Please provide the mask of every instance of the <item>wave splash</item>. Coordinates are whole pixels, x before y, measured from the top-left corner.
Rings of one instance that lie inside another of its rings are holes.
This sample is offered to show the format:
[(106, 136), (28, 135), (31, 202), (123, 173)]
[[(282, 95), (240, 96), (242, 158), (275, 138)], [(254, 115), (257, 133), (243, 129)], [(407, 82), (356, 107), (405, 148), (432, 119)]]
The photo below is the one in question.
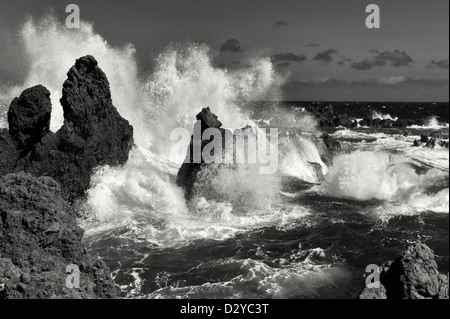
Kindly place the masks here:
[(436, 211), (448, 212), (449, 203), (448, 196), (448, 173), (438, 169), (432, 169), (424, 174), (418, 174), (411, 163), (405, 162), (405, 157), (397, 156), (381, 151), (364, 151), (358, 150), (352, 153), (340, 155), (335, 158), (323, 183), (320, 188), (320, 194), (336, 197), (347, 198), (362, 201), (374, 199), (401, 204), (406, 204), (419, 210), (430, 209)]
[[(138, 72), (134, 47), (130, 44), (120, 48), (113, 47), (95, 31), (92, 24), (83, 21), (79, 30), (68, 30), (51, 14), (38, 21), (31, 19), (27, 20), (19, 32), (25, 56), (29, 62), (23, 85), (3, 87), (0, 91), (0, 103), (4, 114), (11, 100), (27, 87), (41, 83), (50, 89), (53, 107), (51, 128), (54, 132), (61, 126), (63, 118), (59, 100), (67, 71), (80, 56), (90, 54), (95, 56), (110, 81), (113, 102), (120, 112), (134, 126), (136, 147), (132, 149), (128, 163), (120, 168), (101, 167), (93, 177), (86, 207), (87, 219), (83, 222), (88, 235), (104, 230), (126, 226), (128, 235), (141, 238), (165, 245), (201, 238), (223, 239), (249, 228), (270, 225), (282, 226), (296, 219), (301, 219), (310, 214), (308, 209), (297, 206), (285, 207), (277, 202), (277, 191), (281, 176), (262, 179), (252, 168), (230, 172), (224, 171), (212, 178), (204, 177), (213, 184), (214, 196), (199, 196), (187, 207), (182, 191), (173, 183), (184, 154), (175, 159), (169, 157), (169, 151), (174, 142), (169, 139), (171, 130), (177, 127), (192, 129), (195, 116), (203, 107), (211, 106), (226, 128), (239, 128), (252, 123), (244, 105), (253, 100), (282, 100), (280, 87), (285, 80), (276, 72), (268, 57), (250, 57), (243, 68), (230, 71), (214, 67), (208, 46), (185, 42), (171, 45), (156, 58), (156, 67), (150, 75), (143, 77)], [(310, 183), (318, 183), (317, 163), (326, 179), (320, 189), (324, 195), (364, 200), (375, 198), (387, 201), (411, 201), (430, 184), (440, 178), (431, 174), (419, 175), (408, 165), (400, 163), (392, 164), (386, 154), (357, 152), (337, 157), (330, 169), (322, 162), (319, 150), (312, 140), (300, 134), (289, 134), (280, 139), (280, 175), (293, 176)], [(298, 117), (308, 132), (314, 132), (318, 124), (306, 114)], [(281, 112), (288, 118), (293, 118), (290, 112)], [(1, 125), (6, 126), (3, 113)], [(276, 124), (276, 117), (270, 124)]]

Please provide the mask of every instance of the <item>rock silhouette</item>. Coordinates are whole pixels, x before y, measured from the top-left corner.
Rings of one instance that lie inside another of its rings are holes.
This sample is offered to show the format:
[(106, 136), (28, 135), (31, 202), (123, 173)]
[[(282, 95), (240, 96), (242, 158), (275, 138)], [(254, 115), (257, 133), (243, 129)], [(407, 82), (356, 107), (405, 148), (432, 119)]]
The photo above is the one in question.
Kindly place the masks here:
[(30, 148), (38, 142), (49, 132), (51, 112), (52, 110), (51, 106), (50, 93), (46, 88), (41, 85), (37, 85), (37, 86), (24, 90), (21, 95), (13, 100), (10, 106), (8, 114), (9, 132), (12, 138), (17, 144), (20, 152), (23, 154), (30, 150)]
[[(191, 199), (194, 184), (196, 180), (197, 173), (201, 170), (201, 166), (205, 164), (202, 153), (205, 146), (215, 138), (211, 137), (210, 139), (202, 139), (202, 135), (205, 130), (209, 128), (214, 128), (219, 129), (222, 134), (222, 142), (225, 143), (225, 130), (221, 128), (222, 124), (214, 113), (211, 112), (209, 107), (201, 109), (203, 110), (196, 116), (197, 121), (194, 126), (194, 132), (200, 132), (199, 140), (195, 133), (191, 137), (191, 142), (187, 151), (185, 162), (182, 165), (177, 175), (176, 184), (185, 189), (186, 199)], [(198, 147), (194, 147), (195, 143)]]
[[(133, 143), (133, 128), (118, 112), (113, 104), (108, 80), (93, 56), (86, 56), (77, 60), (68, 73), (63, 88), (61, 102), (64, 112), (64, 125), (55, 133), (49, 131), (52, 108), (49, 91), (41, 85), (27, 89), (17, 98), (12, 101), (8, 112), (9, 130), (0, 128), (0, 298), (116, 298), (116, 291), (109, 270), (103, 262), (89, 255), (82, 242), (83, 230), (77, 225), (75, 210), (69, 203), (82, 197), (89, 187), (91, 175), (96, 167), (102, 165), (118, 166), (125, 163)], [(66, 287), (66, 266), (76, 264), (80, 269), (81, 288), (73, 289)]]
[(381, 266), (380, 277), (380, 288), (364, 288), (357, 298), (364, 299), (449, 299), (449, 277), (439, 273), (436, 262), (434, 258), (434, 253), (426, 244), (417, 243), (410, 246), (396, 259), (392, 262), (388, 262)]
[[(3, 175), (0, 181), (0, 298), (110, 298), (116, 296), (114, 284), (109, 275), (109, 270), (103, 262), (92, 257), (88, 254), (81, 241), (84, 231), (77, 225), (75, 211), (63, 198), (60, 185), (50, 177), (41, 177), (37, 178), (25, 173)], [(70, 289), (66, 287), (66, 267), (71, 264), (77, 264), (80, 270), (80, 289)]]
[[(73, 67), (68, 71), (68, 77), (63, 86), (63, 92), (61, 102), (64, 112), (64, 124), (57, 133), (49, 132), (50, 115), (51, 111), (49, 92), (42, 86), (37, 86), (26, 90), (11, 103), (8, 114), (10, 128), (9, 133), (19, 154), (19, 158), (10, 157), (5, 161), (5, 167), (13, 167), (15, 172), (25, 171), (35, 176), (43, 175), (52, 177), (62, 185), (64, 192), (71, 201), (84, 195), (89, 186), (90, 178), (94, 168), (100, 165), (106, 165), (117, 166), (125, 163), (133, 143), (133, 129), (126, 119), (122, 118), (112, 103), (109, 82), (95, 59), (91, 55), (78, 59)], [(12, 156), (11, 142), (3, 131), (1, 142)], [(3, 174), (11, 170), (4, 169)]]

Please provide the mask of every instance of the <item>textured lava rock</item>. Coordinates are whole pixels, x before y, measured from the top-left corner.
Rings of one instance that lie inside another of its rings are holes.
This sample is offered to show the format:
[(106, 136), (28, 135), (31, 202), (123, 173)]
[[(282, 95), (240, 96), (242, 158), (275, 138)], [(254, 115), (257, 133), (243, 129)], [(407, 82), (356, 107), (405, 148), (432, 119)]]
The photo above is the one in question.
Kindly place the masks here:
[[(63, 198), (60, 185), (50, 177), (41, 177), (37, 178), (25, 173), (3, 175), (0, 181), (0, 298), (111, 298), (116, 296), (116, 291), (108, 269), (103, 262), (89, 255), (82, 243), (83, 230), (77, 225), (75, 212)], [(66, 287), (66, 266), (76, 264), (80, 270), (80, 289), (71, 289)]]
[[(125, 163), (133, 143), (133, 129), (126, 119), (122, 118), (112, 103), (109, 83), (103, 71), (98, 67), (97, 62), (91, 55), (78, 59), (73, 67), (68, 71), (68, 77), (63, 86), (63, 94), (61, 100), (64, 112), (65, 123), (57, 133), (48, 132), (50, 110), (48, 92), (42, 85), (24, 91), (19, 99), (14, 100), (10, 108), (10, 125), (14, 130), (9, 132), (20, 153), (20, 158), (4, 160), (9, 163), (3, 173), (9, 172), (12, 165), (15, 172), (25, 171), (35, 176), (50, 176), (59, 182), (70, 201), (83, 196), (89, 186), (90, 178), (94, 168), (101, 165), (117, 166)], [(30, 128), (33, 124), (38, 125), (37, 133)], [(32, 116), (27, 117), (27, 110), (33, 110)], [(24, 132), (34, 132), (29, 139)], [(2, 142), (2, 144), (11, 144), (7, 141)], [(46, 118), (40, 122), (36, 119)], [(46, 114), (40, 117), (36, 114)]]
[(10, 172), (12, 172), (19, 157), (19, 154), (16, 143), (12, 139), (7, 129), (0, 129), (0, 177)]
[(51, 112), (52, 110), (51, 106), (50, 93), (46, 88), (41, 85), (38, 85), (23, 91), (20, 97), (14, 99), (10, 105), (8, 113), (9, 132), (12, 138), (17, 144), (20, 152), (23, 154), (29, 151), (32, 146), (42, 139), (42, 137), (49, 132)]
[(449, 299), (449, 277), (439, 273), (434, 257), (434, 252), (425, 244), (416, 243), (410, 246), (396, 259), (392, 262), (385, 263), (381, 268), (380, 277), (380, 288), (364, 288), (357, 298), (364, 299)]
[[(187, 151), (185, 162), (182, 165), (177, 175), (176, 184), (185, 189), (185, 194), (187, 199), (192, 198), (193, 187), (196, 180), (196, 177), (202, 166), (205, 162), (202, 156), (203, 148), (215, 138), (211, 137), (210, 139), (202, 139), (202, 135), (205, 130), (209, 128), (213, 128), (220, 129), (222, 136), (222, 141), (225, 142), (224, 133), (225, 135), (225, 130), (220, 128), (222, 125), (217, 116), (211, 112), (209, 107), (203, 109), (196, 117), (197, 121), (194, 126), (194, 132), (200, 132), (199, 137), (194, 133), (191, 138), (191, 142)], [(201, 154), (194, 154), (197, 149)], [(195, 143), (198, 147), (194, 147)], [(196, 160), (200, 158), (200, 161)]]

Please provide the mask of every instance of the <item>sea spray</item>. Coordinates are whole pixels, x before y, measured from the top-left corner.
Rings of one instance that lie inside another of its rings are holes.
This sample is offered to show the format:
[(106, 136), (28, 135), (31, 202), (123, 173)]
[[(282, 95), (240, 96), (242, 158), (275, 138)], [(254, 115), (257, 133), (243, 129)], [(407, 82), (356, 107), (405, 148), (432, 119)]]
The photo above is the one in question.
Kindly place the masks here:
[[(100, 167), (92, 178), (85, 210), (87, 218), (82, 221), (89, 234), (107, 228), (127, 226), (135, 229), (137, 222), (139, 231), (146, 232), (146, 238), (164, 242), (181, 238), (195, 229), (197, 234), (202, 233), (205, 237), (223, 238), (237, 230), (226, 231), (230, 226), (221, 226), (217, 232), (214, 223), (236, 225), (243, 227), (288, 220), (289, 210), (257, 217), (249, 216), (240, 218), (233, 215), (233, 207), (245, 197), (251, 200), (246, 207), (253, 211), (257, 209), (263, 195), (275, 189), (278, 181), (271, 184), (270, 179), (266, 179), (265, 193), (259, 194), (262, 188), (241, 187), (241, 193), (227, 193), (223, 202), (219, 199), (208, 202), (199, 197), (193, 208), (194, 216), (187, 209), (182, 191), (173, 183), (179, 165), (170, 163), (166, 156), (171, 144), (169, 131), (177, 127), (191, 128), (196, 114), (204, 106), (212, 107), (226, 127), (240, 128), (249, 123), (247, 112), (240, 107), (250, 101), (280, 99), (279, 88), (283, 80), (275, 71), (268, 57), (251, 57), (244, 68), (229, 71), (213, 67), (208, 47), (204, 45), (185, 43), (171, 46), (157, 57), (155, 70), (145, 79), (139, 77), (135, 57), (135, 49), (131, 44), (117, 49), (95, 32), (92, 23), (82, 22), (80, 29), (69, 30), (53, 16), (49, 14), (40, 20), (29, 18), (18, 32), (27, 62), (25, 75), (22, 85), (1, 87), (2, 127), (7, 126), (6, 111), (11, 100), (27, 87), (40, 83), (47, 87), (51, 93), (53, 107), (51, 125), (53, 131), (58, 130), (63, 121), (62, 109), (59, 102), (62, 87), (67, 71), (78, 57), (88, 54), (94, 55), (110, 81), (113, 102), (122, 116), (128, 119), (134, 127), (136, 147), (132, 149), (128, 163), (118, 168)], [(219, 218), (211, 225), (211, 220), (201, 223), (194, 214), (208, 206), (208, 212), (213, 216), (215, 209), (219, 211)], [(233, 183), (239, 184), (242, 172), (237, 171), (234, 179), (229, 180), (229, 191), (233, 192)]]
[(414, 168), (406, 162), (406, 158), (402, 156), (397, 156), (381, 151), (362, 151), (358, 150), (348, 154), (338, 155), (333, 161), (333, 165), (331, 166), (323, 184), (321, 185), (320, 192), (325, 195), (348, 198), (359, 200), (367, 200), (374, 199), (404, 203), (407, 202), (416, 195), (425, 193), (433, 185), (446, 176), (446, 173), (435, 169), (421, 175), (417, 174)]
[(121, 115), (128, 119), (136, 129), (139, 125), (143, 114), (136, 112), (135, 106), (140, 105), (138, 90), (139, 90), (139, 82), (137, 76), (137, 65), (134, 57), (135, 49), (130, 43), (122, 48), (113, 48), (100, 36), (96, 34), (91, 23), (82, 22), (80, 29), (67, 29), (51, 12), (38, 21), (29, 17), (18, 32), (21, 41), (21, 49), (27, 61), (24, 66), (28, 68), (22, 84), (2, 88), (0, 101), (3, 109), (8, 107), (11, 100), (26, 88), (39, 84), (44, 85), (50, 91), (53, 106), (51, 124), (51, 130), (55, 132), (60, 128), (63, 122), (63, 112), (59, 102), (67, 72), (77, 58), (87, 55), (92, 55), (99, 61), (99, 65), (107, 75), (111, 85), (112, 98)]
[(295, 133), (291, 133), (290, 136), (281, 139), (280, 146), (281, 159), (280, 160), (280, 172), (285, 175), (295, 177), (303, 181), (311, 183), (318, 183), (320, 178), (311, 163), (315, 163), (319, 164), (323, 175), (327, 174), (328, 170), (327, 166), (322, 160), (317, 147), (311, 140), (304, 136)]
[[(144, 85), (147, 103), (151, 110), (153, 120), (149, 124), (153, 129), (154, 142), (151, 150), (169, 157), (167, 146), (173, 143), (169, 139), (172, 130), (179, 127), (186, 128), (192, 132), (196, 114), (204, 107), (210, 107), (213, 113), (217, 115), (225, 128), (241, 128), (250, 122), (247, 112), (241, 107), (248, 102), (257, 99), (275, 99), (271, 94), (279, 94), (279, 89), (284, 80), (275, 71), (268, 58), (251, 58), (248, 62), (248, 66), (238, 70), (228, 71), (213, 66), (209, 48), (205, 45), (200, 45), (187, 42), (174, 44), (157, 56), (155, 70), (147, 79)], [(178, 163), (182, 163), (182, 157)]]
[(448, 128), (450, 124), (443, 122), (441, 124), (436, 116), (432, 116), (428, 118), (426, 124), (424, 125), (412, 125), (407, 127), (407, 128), (414, 129), (439, 129)]

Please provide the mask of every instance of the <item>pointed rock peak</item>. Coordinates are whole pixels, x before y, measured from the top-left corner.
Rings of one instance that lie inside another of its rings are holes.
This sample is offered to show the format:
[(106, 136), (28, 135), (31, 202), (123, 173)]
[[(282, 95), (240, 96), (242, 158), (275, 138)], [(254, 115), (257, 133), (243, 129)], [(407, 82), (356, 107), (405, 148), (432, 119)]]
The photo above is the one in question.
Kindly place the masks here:
[(205, 108), (203, 108), (201, 112), (197, 114), (196, 119), (197, 117), (197, 120), (201, 121), (202, 127), (202, 129), (211, 128), (220, 128), (223, 124), (218, 120), (218, 116), (211, 112), (209, 107)]
[(90, 55), (87, 55), (76, 60), (75, 67), (78, 69), (82, 69), (82, 68), (89, 72), (93, 70), (98, 64), (98, 63), (94, 57)]
[(19, 97), (14, 99), (10, 105), (8, 113), (9, 132), (14, 141), (17, 143), (21, 152), (26, 152), (46, 134), (49, 132), (51, 113), (52, 109), (50, 96), (50, 92), (42, 85), (37, 85), (23, 91)]

